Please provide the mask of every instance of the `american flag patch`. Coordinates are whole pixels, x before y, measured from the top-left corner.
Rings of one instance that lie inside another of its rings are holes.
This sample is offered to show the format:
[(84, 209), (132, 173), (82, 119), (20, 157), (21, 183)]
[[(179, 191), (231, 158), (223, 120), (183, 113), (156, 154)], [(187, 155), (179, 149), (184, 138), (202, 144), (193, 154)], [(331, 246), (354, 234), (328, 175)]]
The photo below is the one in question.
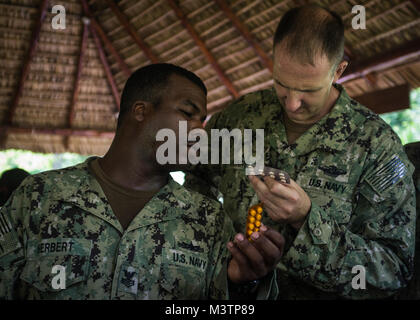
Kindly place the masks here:
[(379, 165), (377, 169), (370, 173), (366, 179), (366, 180), (377, 192), (381, 193), (385, 191), (393, 185), (400, 181), (407, 173), (407, 168), (405, 165), (397, 155), (393, 155), (390, 160), (383, 164)]
[(0, 213), (0, 236), (3, 236), (11, 231), (11, 226), (9, 222), (6, 218), (3, 213)]

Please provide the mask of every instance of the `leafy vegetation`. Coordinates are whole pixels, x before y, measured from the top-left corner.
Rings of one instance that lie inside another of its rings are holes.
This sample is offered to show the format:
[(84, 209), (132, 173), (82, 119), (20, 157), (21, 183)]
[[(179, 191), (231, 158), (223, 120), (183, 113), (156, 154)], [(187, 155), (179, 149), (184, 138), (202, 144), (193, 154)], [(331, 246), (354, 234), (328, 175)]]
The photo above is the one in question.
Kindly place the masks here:
[(385, 114), (381, 115), (381, 118), (385, 120), (393, 129), (397, 133), (401, 140), (404, 145), (411, 142), (420, 141), (420, 88), (416, 89), (411, 91), (410, 98), (411, 107), (408, 109)]

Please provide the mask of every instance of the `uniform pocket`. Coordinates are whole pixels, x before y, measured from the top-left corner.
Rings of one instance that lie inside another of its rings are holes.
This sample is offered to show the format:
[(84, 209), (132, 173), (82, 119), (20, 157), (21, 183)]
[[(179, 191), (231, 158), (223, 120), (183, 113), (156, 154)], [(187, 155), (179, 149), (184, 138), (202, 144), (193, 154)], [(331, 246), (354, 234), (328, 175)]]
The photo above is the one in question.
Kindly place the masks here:
[(42, 292), (56, 292), (67, 289), (87, 279), (89, 270), (89, 256), (67, 255), (61, 255), (59, 256), (51, 256), (43, 257), (40, 259), (28, 260), (24, 267), (20, 277), (20, 279), (26, 282), (37, 289)]
[(328, 178), (315, 176), (313, 177), (302, 176), (304, 177), (299, 177), (298, 182), (309, 196), (312, 202), (316, 203), (321, 208), (327, 211), (338, 224), (345, 224), (349, 222), (353, 208), (352, 199), (353, 190), (349, 184)]
[(162, 263), (160, 270), (159, 283), (162, 290), (162, 299), (206, 299), (207, 297), (206, 270), (208, 261), (206, 256), (193, 251), (169, 249), (164, 251)]
[(73, 288), (87, 279), (89, 271), (89, 263), (92, 241), (84, 239), (72, 239), (52, 238), (54, 239), (31, 240), (28, 242), (26, 263), (19, 278), (31, 286), (41, 292), (57, 292)]
[(338, 224), (346, 224), (350, 221), (353, 208), (351, 201), (346, 201), (341, 198), (334, 197), (334, 194), (323, 193), (314, 191), (310, 191), (308, 194), (312, 202), (316, 204), (322, 209), (326, 211)]

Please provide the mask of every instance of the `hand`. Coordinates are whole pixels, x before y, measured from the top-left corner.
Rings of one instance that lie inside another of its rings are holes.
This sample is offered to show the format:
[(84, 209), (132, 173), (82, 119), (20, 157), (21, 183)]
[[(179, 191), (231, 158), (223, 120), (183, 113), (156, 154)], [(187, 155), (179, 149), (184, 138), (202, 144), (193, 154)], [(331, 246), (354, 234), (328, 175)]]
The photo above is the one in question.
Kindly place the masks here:
[(291, 224), (295, 229), (299, 229), (302, 226), (311, 207), (311, 200), (307, 194), (295, 181), (291, 179), (289, 184), (282, 184), (269, 177), (264, 177), (264, 182), (254, 176), (249, 176), (250, 181), (259, 199), (263, 204), (264, 209), (273, 221)]
[(230, 280), (234, 283), (240, 283), (247, 282), (259, 279), (263, 277), (273, 270), (275, 269), (283, 254), (284, 245), (285, 241), (283, 236), (278, 232), (273, 229), (269, 228), (262, 224), (259, 232), (254, 232), (251, 236), (253, 240), (251, 243), (243, 234), (236, 234), (234, 241), (227, 244), (228, 249), (232, 255), (232, 258), (228, 267), (228, 275)]

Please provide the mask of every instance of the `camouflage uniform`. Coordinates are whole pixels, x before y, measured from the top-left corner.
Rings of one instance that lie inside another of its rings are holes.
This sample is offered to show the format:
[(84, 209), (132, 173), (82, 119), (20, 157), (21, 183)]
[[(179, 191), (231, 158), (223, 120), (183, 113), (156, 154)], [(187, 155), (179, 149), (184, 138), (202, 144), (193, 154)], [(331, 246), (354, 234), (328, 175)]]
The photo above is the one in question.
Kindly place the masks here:
[[(413, 264), (415, 224), (415, 198), (412, 177), (413, 167), (404, 152), (399, 139), (389, 126), (375, 114), (349, 97), (340, 85), (335, 85), (341, 93), (332, 111), (309, 129), (292, 144), (288, 144), (285, 129), (282, 120), (282, 108), (274, 89), (261, 91), (245, 95), (220, 113), (213, 116), (206, 127), (210, 136), (210, 129), (254, 129), (264, 129), (264, 160), (266, 166), (285, 170), (309, 195), (312, 205), (304, 224), (298, 232), (288, 225), (273, 223), (266, 214), (263, 222), (277, 229), (286, 237), (285, 253), (278, 267), (280, 298), (290, 299), (347, 298), (380, 298), (389, 296), (407, 284), (413, 273)], [(210, 196), (216, 197), (219, 191), (223, 196), (224, 211), (231, 216), (236, 231), (244, 232), (248, 207), (258, 201), (244, 170), (245, 165), (210, 165), (196, 165), (192, 175), (187, 175), (185, 185)], [(352, 288), (352, 280), (359, 272), (352, 274), (352, 268), (357, 265), (364, 266), (366, 273), (366, 290)]]
[(420, 299), (420, 142), (414, 142), (416, 143), (411, 143), (404, 146), (406, 152), (409, 159), (415, 166), (415, 170), (413, 176), (414, 182), (416, 189), (416, 209), (417, 213), (416, 226), (416, 238), (414, 266), (415, 273), (407, 288), (404, 289), (399, 293), (397, 298), (402, 299)]
[[(204, 299), (208, 298), (227, 299), (227, 271), (228, 252), (225, 244), (232, 236), (231, 222), (220, 213), (220, 204), (197, 193), (188, 191), (171, 179), (145, 206), (124, 231), (112, 210), (100, 186), (88, 169), (89, 160), (74, 167), (34, 175), (26, 179), (0, 211), (0, 298), (15, 299)], [(65, 266), (65, 290), (54, 290), (53, 281), (60, 273), (52, 270), (55, 265)]]

